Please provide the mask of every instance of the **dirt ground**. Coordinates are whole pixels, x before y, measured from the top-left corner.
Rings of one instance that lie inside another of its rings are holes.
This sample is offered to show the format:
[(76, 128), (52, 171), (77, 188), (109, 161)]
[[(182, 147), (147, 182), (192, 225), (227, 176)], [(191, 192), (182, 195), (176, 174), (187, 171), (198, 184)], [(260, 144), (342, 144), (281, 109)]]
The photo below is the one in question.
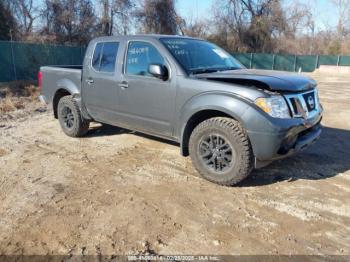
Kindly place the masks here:
[(201, 178), (192, 167), (190, 159), (180, 157), (178, 146), (149, 137), (113, 127), (94, 125), (87, 137), (80, 139), (70, 138), (64, 135), (51, 112), (37, 104), (9, 115), (3, 115), (0, 121), (0, 254), (59, 254), (63, 255), (82, 254), (139, 254), (143, 253), (166, 254), (326, 254), (350, 255), (350, 77), (313, 75), (319, 81), (320, 95), (325, 109), (323, 137), (314, 145), (302, 153), (253, 172), (252, 176), (237, 187), (224, 187), (213, 184)]

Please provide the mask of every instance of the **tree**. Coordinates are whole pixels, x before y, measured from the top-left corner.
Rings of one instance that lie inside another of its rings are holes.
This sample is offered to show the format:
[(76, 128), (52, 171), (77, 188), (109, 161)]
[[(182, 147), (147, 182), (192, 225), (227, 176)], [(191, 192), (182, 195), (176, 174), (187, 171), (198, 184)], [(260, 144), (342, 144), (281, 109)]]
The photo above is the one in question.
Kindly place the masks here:
[(103, 35), (111, 35), (112, 30), (111, 29), (112, 22), (111, 21), (111, 17), (112, 17), (111, 13), (110, 9), (111, 11), (110, 1), (108, 0), (101, 0), (103, 12), (102, 10), (102, 16), (100, 21), (100, 25), (101, 29)]
[(331, 2), (334, 4), (338, 11), (338, 15), (339, 17), (338, 19), (337, 32), (339, 36), (339, 37), (343, 37), (347, 35), (349, 33), (350, 25), (350, 0), (332, 0)]
[(141, 30), (145, 33), (170, 34), (177, 34), (178, 28), (178, 17), (175, 10), (174, 0), (145, 0), (142, 6), (136, 13), (137, 18), (142, 25)]
[(81, 45), (85, 45), (96, 35), (96, 18), (91, 0), (45, 0), (45, 7), (42, 13), (45, 20), (45, 26), (42, 30), (42, 35), (51, 35), (54, 41), (61, 43), (73, 43)]
[[(269, 52), (274, 49), (275, 40), (285, 28), (285, 17), (279, 0), (219, 0), (215, 12), (215, 20), (219, 34), (224, 36), (225, 41), (227, 46), (229, 40), (239, 46), (243, 47), (242, 51), (263, 52)], [(234, 39), (228, 39), (229, 35), (234, 36)]]
[(336, 53), (337, 51), (337, 54), (343, 54), (346, 47), (349, 51), (348, 43), (346, 43), (346, 39), (350, 34), (350, 0), (331, 0), (331, 1), (335, 6), (338, 12), (338, 22), (336, 30), (336, 37), (337, 38), (332, 41), (332, 45), (330, 48), (330, 52)]
[(124, 34), (124, 35), (128, 34), (129, 29), (131, 21), (131, 17), (134, 10), (135, 5), (134, 0), (101, 0), (102, 11), (102, 15), (100, 19), (99, 26), (103, 35)]
[(11, 40), (11, 39), (14, 35), (16, 32), (16, 23), (14, 18), (10, 10), (5, 4), (2, 0), (0, 0), (0, 22), (1, 20), (0, 27), (0, 40)]
[[(315, 40), (315, 23), (312, 11), (311, 10), (311, 5), (297, 1), (292, 1), (288, 5), (284, 5), (284, 12), (285, 25), (284, 29), (281, 33), (277, 38), (277, 42), (274, 51), (278, 53), (287, 51), (296, 54), (311, 54), (316, 53), (317, 44)], [(306, 48), (300, 48), (300, 46), (306, 46)], [(285, 10), (289, 11), (287, 12)]]
[[(129, 30), (130, 25), (132, 21), (131, 17), (134, 11), (135, 5), (134, 1), (130, 0), (115, 0), (114, 3), (113, 8), (112, 24), (115, 29), (116, 33), (119, 34), (127, 35)], [(114, 16), (116, 20), (113, 20)]]
[(21, 35), (22, 39), (24, 36), (24, 38), (29, 35), (33, 32), (33, 27), (35, 20), (37, 20), (40, 15), (39, 8), (35, 3), (33, 0), (7, 0), (8, 5), (12, 13), (16, 20), (16, 22), (18, 26), (18, 30)]
[(206, 38), (208, 37), (209, 27), (210, 22), (204, 19), (201, 20), (197, 19), (193, 19), (192, 17), (186, 20), (178, 16), (177, 19), (177, 24), (182, 35), (192, 36), (193, 37)]

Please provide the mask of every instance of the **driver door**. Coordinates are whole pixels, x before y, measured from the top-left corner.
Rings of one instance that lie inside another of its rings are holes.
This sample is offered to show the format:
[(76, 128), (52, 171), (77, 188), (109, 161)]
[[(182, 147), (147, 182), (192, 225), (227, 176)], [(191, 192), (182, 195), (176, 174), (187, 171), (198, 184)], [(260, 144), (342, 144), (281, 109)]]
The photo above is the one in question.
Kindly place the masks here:
[(155, 77), (148, 73), (148, 68), (150, 64), (160, 64), (165, 66), (170, 73), (169, 65), (153, 43), (142, 41), (130, 41), (128, 44), (124, 64), (124, 73), (122, 76), (122, 80), (119, 84), (118, 109), (119, 117), (132, 128), (138, 130), (170, 137), (172, 133), (172, 122), (175, 105), (175, 83), (169, 72), (167, 79), (163, 80)]

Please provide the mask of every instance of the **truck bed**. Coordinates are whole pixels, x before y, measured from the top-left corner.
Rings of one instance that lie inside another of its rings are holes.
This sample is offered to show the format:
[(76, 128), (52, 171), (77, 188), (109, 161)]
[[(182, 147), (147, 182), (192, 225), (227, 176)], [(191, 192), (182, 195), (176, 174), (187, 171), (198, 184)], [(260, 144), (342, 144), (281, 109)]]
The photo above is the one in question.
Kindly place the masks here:
[(82, 65), (60, 65), (56, 66), (45, 66), (40, 68), (42, 75), (42, 96), (46, 103), (51, 103), (55, 94), (59, 89), (64, 88), (70, 90), (71, 94), (75, 94), (80, 93), (81, 87)]
[(82, 70), (83, 66), (81, 65), (54, 65), (50, 66), (45, 66), (41, 68), (60, 68), (60, 70), (63, 69), (76, 69), (80, 70), (78, 69)]

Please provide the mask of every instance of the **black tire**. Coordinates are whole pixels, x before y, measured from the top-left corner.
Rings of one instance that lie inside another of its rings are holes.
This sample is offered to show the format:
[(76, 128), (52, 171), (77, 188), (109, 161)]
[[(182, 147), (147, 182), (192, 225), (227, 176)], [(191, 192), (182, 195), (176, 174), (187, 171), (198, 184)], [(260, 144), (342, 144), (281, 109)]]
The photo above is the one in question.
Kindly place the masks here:
[(69, 95), (70, 96), (65, 96), (60, 99), (57, 107), (58, 119), (62, 129), (65, 134), (71, 137), (80, 137), (84, 136), (87, 132), (89, 127), (89, 121), (88, 121), (82, 117), (79, 107), (73, 97)]
[(253, 155), (249, 140), (245, 131), (238, 122), (233, 119), (224, 117), (215, 117), (204, 121), (197, 126), (193, 131), (190, 137), (189, 146), (189, 151), (193, 164), (199, 173), (206, 179), (217, 184), (229, 186), (235, 185), (247, 177), (251, 172), (253, 168)]

